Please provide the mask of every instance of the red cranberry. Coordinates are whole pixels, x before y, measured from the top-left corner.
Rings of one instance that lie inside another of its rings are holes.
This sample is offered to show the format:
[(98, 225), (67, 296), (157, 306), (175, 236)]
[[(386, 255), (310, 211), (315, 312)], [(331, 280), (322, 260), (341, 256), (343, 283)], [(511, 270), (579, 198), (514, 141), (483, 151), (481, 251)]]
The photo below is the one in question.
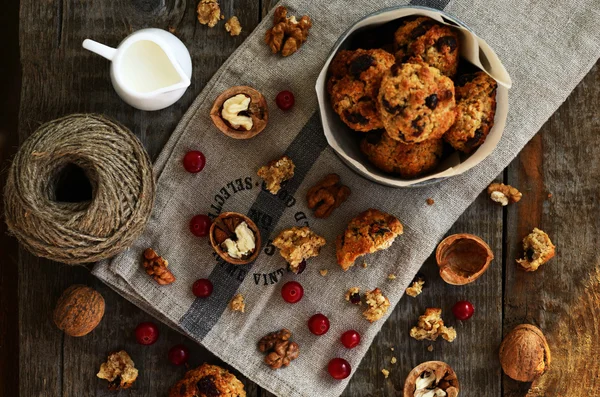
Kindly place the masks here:
[(204, 237), (208, 235), (211, 225), (211, 219), (207, 215), (201, 214), (193, 217), (190, 221), (189, 227), (191, 232), (196, 236), (200, 237)]
[(168, 357), (169, 361), (175, 365), (181, 365), (187, 362), (189, 358), (189, 350), (183, 345), (176, 345), (171, 348), (168, 353)]
[(295, 303), (299, 302), (302, 298), (304, 293), (303, 288), (301, 284), (295, 281), (289, 281), (283, 285), (281, 292), (283, 298), (286, 302), (291, 303)]
[(357, 331), (353, 330), (348, 330), (341, 335), (341, 341), (344, 346), (349, 349), (351, 349), (359, 345), (361, 338), (360, 334)]
[(349, 363), (345, 359), (339, 358), (335, 358), (329, 361), (328, 367), (328, 371), (331, 376), (335, 379), (345, 379), (350, 375), (351, 371), (351, 367)]
[(474, 312), (474, 307), (470, 302), (466, 301), (458, 301), (452, 309), (454, 316), (459, 320), (463, 321), (467, 320), (473, 316)]
[(213, 290), (213, 286), (212, 282), (208, 279), (197, 279), (199, 280), (195, 281), (192, 287), (193, 294), (197, 297), (203, 298), (207, 298), (208, 297), (212, 294)]
[(150, 322), (143, 322), (138, 325), (135, 330), (135, 336), (138, 343), (144, 345), (150, 345), (154, 344), (157, 340), (159, 336), (159, 329), (154, 323)]
[(184, 157), (183, 162), (184, 167), (188, 172), (192, 173), (196, 173), (202, 171), (206, 163), (206, 159), (203, 153), (199, 151), (191, 151), (186, 153)]
[(278, 107), (282, 110), (286, 111), (293, 107), (295, 103), (295, 98), (292, 92), (288, 91), (281, 91), (276, 97), (276, 103)]
[(352, 304), (359, 305), (361, 302), (361, 298), (359, 293), (354, 293), (350, 295), (350, 301)]
[(329, 329), (330, 323), (327, 317), (321, 313), (317, 313), (310, 318), (308, 322), (309, 329), (312, 334), (317, 335), (322, 335), (326, 333)]

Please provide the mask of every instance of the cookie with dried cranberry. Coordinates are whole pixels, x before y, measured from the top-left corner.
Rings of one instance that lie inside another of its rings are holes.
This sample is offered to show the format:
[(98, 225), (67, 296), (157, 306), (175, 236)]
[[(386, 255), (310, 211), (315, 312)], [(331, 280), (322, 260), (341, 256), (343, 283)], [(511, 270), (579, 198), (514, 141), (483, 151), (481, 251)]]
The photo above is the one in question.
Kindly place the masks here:
[(347, 125), (355, 131), (366, 132), (383, 127), (377, 110), (376, 99), (383, 74), (395, 63), (394, 56), (387, 52), (379, 49), (365, 50), (360, 49), (351, 52), (343, 51), (338, 54), (332, 63), (328, 84), (328, 88), (334, 110)]
[(473, 74), (464, 75), (457, 78), (456, 95), (457, 104), (456, 109), (457, 114), (455, 124), (444, 134), (444, 139), (454, 148), (465, 153), (471, 153), (483, 143), (494, 124), (494, 120), (496, 107), (496, 96), (497, 84), (495, 80), (485, 73), (480, 71)]
[(385, 172), (401, 175), (404, 178), (414, 178), (435, 168), (439, 163), (443, 153), (443, 139), (432, 139), (414, 144), (404, 144), (398, 141), (391, 139), (386, 133), (378, 132), (370, 132), (361, 142), (360, 146), (361, 150), (367, 157), (370, 162), (378, 168)]
[(403, 227), (399, 220), (394, 216), (376, 209), (370, 209), (363, 212), (351, 220), (348, 225), (343, 234), (337, 237), (336, 244), (336, 255), (338, 263), (344, 271), (348, 270), (353, 265), (357, 258), (366, 254), (389, 248), (392, 244), (398, 235), (403, 234)]
[(182, 379), (172, 386), (169, 393), (169, 397), (246, 397), (244, 386), (235, 376), (228, 371), (216, 365), (202, 364), (201, 366), (186, 373)]
[(456, 74), (459, 58), (459, 39), (457, 31), (449, 26), (439, 23), (428, 17), (420, 17), (416, 19), (407, 21), (395, 31), (395, 55), (398, 63), (405, 63), (411, 58), (420, 60), (435, 68), (439, 69), (444, 75), (452, 77)]
[(383, 76), (378, 97), (378, 108), (382, 123), (389, 136), (393, 139), (406, 144), (412, 144), (431, 139), (439, 139), (451, 127), (455, 120), (455, 108), (454, 85), (451, 79), (441, 74), (439, 70), (422, 63), (418, 64), (406, 63), (399, 66), (395, 65)]

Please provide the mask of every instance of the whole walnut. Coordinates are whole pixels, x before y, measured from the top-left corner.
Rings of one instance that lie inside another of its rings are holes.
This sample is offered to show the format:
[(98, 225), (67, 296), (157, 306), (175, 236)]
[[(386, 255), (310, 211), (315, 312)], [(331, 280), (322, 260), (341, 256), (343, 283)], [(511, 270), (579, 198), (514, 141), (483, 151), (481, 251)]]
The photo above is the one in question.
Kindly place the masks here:
[(91, 332), (100, 322), (103, 317), (105, 306), (105, 302), (101, 294), (91, 288), (84, 285), (73, 285), (64, 291), (58, 301), (53, 315), (53, 319), (56, 326), (67, 334), (76, 337), (83, 336)]
[(551, 353), (545, 337), (540, 329), (530, 324), (522, 324), (514, 328), (504, 339), (500, 347), (499, 355), (502, 368), (506, 375), (515, 380), (525, 382), (530, 382), (534, 380), (548, 369), (551, 362)]

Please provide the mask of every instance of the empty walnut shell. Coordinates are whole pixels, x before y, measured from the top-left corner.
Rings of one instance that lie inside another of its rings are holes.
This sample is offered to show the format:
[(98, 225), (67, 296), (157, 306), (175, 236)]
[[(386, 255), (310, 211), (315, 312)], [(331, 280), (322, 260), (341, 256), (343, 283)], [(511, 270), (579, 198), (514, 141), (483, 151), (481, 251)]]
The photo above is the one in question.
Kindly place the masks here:
[(416, 366), (408, 375), (405, 382), (403, 396), (406, 397), (414, 397), (415, 395), (417, 381), (422, 374), (431, 373), (435, 374), (435, 380), (434, 385), (445, 391), (448, 397), (456, 397), (459, 393), (459, 384), (455, 371), (447, 364), (440, 361), (428, 361)]
[(449, 284), (456, 285), (462, 285), (470, 283), (474, 281), (482, 275), (488, 268), (494, 256), (489, 246), (480, 238), (471, 234), (455, 234), (444, 239), (438, 246), (436, 252), (436, 259), (442, 279)]
[[(212, 222), (209, 233), (211, 245), (217, 254), (224, 260), (229, 263), (236, 265), (244, 265), (252, 262), (258, 257), (261, 247), (261, 237), (259, 229), (253, 221), (248, 217), (242, 214), (233, 212), (226, 212), (221, 214)], [(250, 230), (254, 233), (255, 241), (255, 248), (251, 255), (246, 258), (233, 258), (220, 246), (224, 241), (231, 237), (235, 237), (235, 227), (242, 222), (246, 222)]]
[[(226, 90), (217, 97), (210, 112), (211, 119), (216, 127), (227, 136), (236, 139), (249, 139), (259, 134), (266, 127), (268, 120), (268, 112), (267, 103), (264, 97), (260, 92), (253, 88), (248, 86), (235, 86)], [(224, 102), (238, 94), (242, 94), (250, 98), (250, 104), (247, 113), (252, 119), (253, 124), (251, 129), (247, 130), (243, 128), (235, 129), (223, 118), (221, 114)]]
[(499, 353), (501, 365), (506, 375), (515, 380), (525, 382), (530, 382), (534, 380), (548, 369), (551, 362), (551, 353), (545, 337), (540, 329), (530, 324), (521, 324), (514, 328), (504, 339), (501, 344)]

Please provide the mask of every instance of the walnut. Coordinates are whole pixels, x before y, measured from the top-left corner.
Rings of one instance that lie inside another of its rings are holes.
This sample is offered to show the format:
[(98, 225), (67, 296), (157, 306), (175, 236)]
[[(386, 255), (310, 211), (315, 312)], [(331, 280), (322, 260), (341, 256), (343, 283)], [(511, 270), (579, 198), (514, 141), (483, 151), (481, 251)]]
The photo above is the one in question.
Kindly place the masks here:
[(361, 303), (360, 289), (357, 287), (352, 287), (346, 292), (345, 296), (345, 300), (352, 303), (356, 305), (360, 305)]
[(221, 11), (218, 2), (215, 0), (202, 0), (198, 3), (197, 10), (197, 18), (200, 24), (207, 25), (212, 28), (222, 19), (221, 15)]
[(274, 54), (280, 52), (285, 57), (291, 55), (297, 51), (306, 40), (312, 24), (310, 17), (306, 16), (302, 16), (300, 20), (296, 20), (295, 16), (287, 17), (287, 9), (283, 6), (278, 6), (274, 13), (274, 20), (273, 27), (266, 31), (265, 41), (269, 46)]
[(519, 201), (522, 197), (522, 193), (512, 186), (501, 183), (493, 183), (488, 186), (487, 191), (493, 201), (505, 206), (511, 203), (515, 203)]
[(244, 313), (245, 311), (245, 304), (243, 295), (238, 293), (233, 297), (229, 303), (229, 308), (233, 311), (238, 311)]
[(320, 248), (326, 244), (326, 240), (309, 229), (305, 226), (303, 227), (294, 227), (281, 231), (277, 237), (273, 240), (272, 244), (279, 249), (282, 257), (288, 262), (290, 270), (299, 275), (304, 269), (306, 265), (306, 260), (312, 257), (316, 257), (320, 253)]
[(411, 371), (407, 377), (405, 382), (403, 394), (404, 397), (414, 397), (437, 396), (458, 397), (460, 389), (457, 376), (453, 369), (446, 363), (439, 361), (429, 361), (420, 364)]
[(350, 196), (351, 192), (347, 186), (341, 185), (339, 175), (335, 174), (328, 174), (307, 192), (308, 207), (314, 210), (315, 217), (320, 218), (328, 218), (332, 212), (344, 202)]
[(545, 372), (548, 368), (551, 362), (551, 355), (549, 347), (545, 338), (541, 330), (533, 325), (523, 324), (514, 328), (503, 340), (499, 352), (500, 360), (503, 370), (509, 377), (518, 381), (526, 382), (530, 382)]
[(236, 16), (232, 16), (227, 22), (226, 20), (225, 27), (226, 31), (230, 33), (231, 36), (237, 36), (241, 33), (242, 29), (241, 25), (238, 18)]
[(271, 193), (275, 195), (279, 192), (282, 183), (292, 178), (294, 175), (295, 166), (292, 159), (285, 155), (280, 158), (273, 160), (258, 170), (257, 175), (265, 181), (267, 190)]
[(126, 389), (130, 388), (137, 378), (138, 374), (138, 370), (134, 367), (134, 363), (129, 355), (123, 350), (110, 354), (106, 362), (101, 364), (100, 370), (97, 375), (98, 378), (109, 380), (108, 388), (111, 390)]
[(532, 232), (523, 239), (524, 258), (517, 260), (518, 265), (524, 270), (528, 272), (536, 271), (539, 267), (549, 261), (555, 254), (555, 247), (546, 233), (538, 228), (534, 228)]
[(424, 314), (419, 317), (417, 326), (413, 327), (410, 332), (410, 336), (418, 340), (423, 340), (425, 339), (435, 341), (440, 336), (451, 343), (456, 337), (456, 330), (452, 327), (446, 327), (441, 317), (442, 310), (438, 308), (427, 308)]
[(161, 285), (167, 285), (173, 283), (175, 279), (174, 275), (167, 269), (168, 261), (163, 258), (156, 253), (152, 248), (147, 248), (143, 254), (143, 265), (147, 274), (152, 276), (157, 283)]
[(279, 331), (271, 333), (261, 338), (258, 343), (258, 347), (260, 351), (267, 354), (264, 360), (272, 369), (276, 369), (289, 366), (290, 362), (298, 357), (299, 353), (299, 347), (297, 343), (290, 341), (291, 336), (291, 332), (285, 328)]
[(382, 294), (380, 288), (375, 289), (365, 293), (365, 301), (368, 306), (368, 308), (363, 312), (363, 316), (371, 323), (378, 320), (383, 317), (386, 313), (390, 305), (389, 299)]

